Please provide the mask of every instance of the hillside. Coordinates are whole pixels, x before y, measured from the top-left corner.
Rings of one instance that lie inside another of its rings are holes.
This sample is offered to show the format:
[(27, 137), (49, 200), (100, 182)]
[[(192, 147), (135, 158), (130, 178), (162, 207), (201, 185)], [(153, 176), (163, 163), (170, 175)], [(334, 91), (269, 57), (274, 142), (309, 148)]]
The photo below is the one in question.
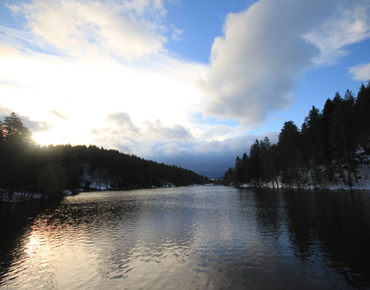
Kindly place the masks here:
[(103, 189), (116, 190), (159, 187), (174, 186), (183, 186), (195, 184), (204, 184), (208, 179), (192, 171), (173, 165), (166, 165), (114, 150), (109, 150), (92, 145), (88, 147), (84, 145), (76, 146), (67, 145), (49, 146), (41, 147), (36, 145), (32, 139), (32, 134), (23, 124), (21, 120), (16, 114), (12, 113), (9, 117), (5, 118), (4, 122), (0, 122), (0, 153), (1, 157), (0, 164), (0, 189), (3, 200), (11, 200), (15, 192), (26, 198), (32, 198), (36, 193), (44, 196), (56, 197), (62, 195), (63, 190), (68, 190), (72, 192), (82, 190), (86, 191)]

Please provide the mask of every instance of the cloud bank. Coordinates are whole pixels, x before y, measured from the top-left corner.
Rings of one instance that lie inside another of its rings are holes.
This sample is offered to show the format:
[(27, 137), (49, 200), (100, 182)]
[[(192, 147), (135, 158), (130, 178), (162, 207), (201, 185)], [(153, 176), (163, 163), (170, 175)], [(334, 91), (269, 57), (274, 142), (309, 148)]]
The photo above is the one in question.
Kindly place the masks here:
[(263, 0), (256, 2), (245, 11), (237, 14), (228, 14), (224, 27), (224, 36), (216, 38), (212, 47), (210, 59), (210, 66), (207, 77), (200, 84), (208, 94), (210, 99), (205, 111), (207, 115), (216, 116), (227, 119), (236, 119), (245, 124), (262, 123), (267, 120), (269, 113), (287, 108), (294, 100), (294, 93), (305, 71), (319, 65), (327, 65), (331, 64), (340, 57), (347, 54), (346, 46), (370, 37), (370, 20), (369, 16), (370, 2), (365, 0), (354, 1), (340, 0), (318, 1), (276, 0)]
[(159, 23), (166, 13), (162, 1), (156, 0), (110, 2), (65, 0), (61, 1), (49, 1), (37, 0), (30, 3), (7, 5), (13, 12), (24, 16), (27, 21), (26, 27), (37, 39), (41, 46), (48, 44), (71, 54), (78, 52), (91, 53), (112, 53), (130, 60), (149, 54), (158, 53), (163, 50), (163, 44), (167, 39), (157, 32), (163, 29)]

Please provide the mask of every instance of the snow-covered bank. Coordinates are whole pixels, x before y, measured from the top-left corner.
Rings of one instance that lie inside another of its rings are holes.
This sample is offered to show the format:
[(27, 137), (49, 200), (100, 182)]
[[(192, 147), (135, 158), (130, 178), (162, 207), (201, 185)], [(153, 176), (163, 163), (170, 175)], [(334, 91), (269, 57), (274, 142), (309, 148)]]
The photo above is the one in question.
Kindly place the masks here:
[(37, 193), (30, 195), (19, 192), (15, 192), (9, 196), (7, 192), (3, 192), (2, 196), (1, 194), (0, 197), (0, 202), (18, 203), (31, 201), (34, 200), (39, 200), (45, 197), (42, 194), (38, 193)]
[[(141, 189), (140, 187), (130, 188), (115, 188), (110, 185), (109, 182), (102, 182), (98, 180), (93, 179), (91, 176), (85, 175), (83, 181), (84, 187), (79, 188), (75, 191), (76, 193), (88, 191), (105, 191), (124, 190)], [(48, 199), (48, 195), (44, 195), (40, 193), (31, 194), (19, 192), (15, 192), (9, 195), (5, 190), (2, 195), (0, 192), (0, 202), (11, 203), (17, 203), (28, 202), (33, 200)], [(69, 196), (73, 194), (71, 190), (64, 189), (57, 196), (61, 198), (64, 196)], [(167, 181), (163, 181), (161, 188), (177, 187), (177, 186)], [(157, 186), (152, 186), (148, 188), (160, 188)], [(192, 184), (189, 186), (198, 186), (198, 184)]]
[(278, 182), (274, 182), (274, 185), (272, 182), (262, 183), (258, 185), (254, 184), (243, 184), (238, 186), (244, 188), (253, 187), (270, 188), (295, 189), (318, 190), (370, 190), (370, 169), (366, 165), (362, 165), (357, 168), (356, 177), (354, 173), (351, 173), (352, 186), (349, 186), (347, 179), (348, 175), (348, 171), (344, 170), (344, 174), (340, 175), (339, 173), (334, 174), (332, 181), (324, 178), (323, 177), (320, 183), (315, 182), (314, 174), (312, 170), (307, 171), (299, 170), (300, 182), (293, 181), (291, 184), (285, 184), (281, 182), (281, 176), (278, 177)]

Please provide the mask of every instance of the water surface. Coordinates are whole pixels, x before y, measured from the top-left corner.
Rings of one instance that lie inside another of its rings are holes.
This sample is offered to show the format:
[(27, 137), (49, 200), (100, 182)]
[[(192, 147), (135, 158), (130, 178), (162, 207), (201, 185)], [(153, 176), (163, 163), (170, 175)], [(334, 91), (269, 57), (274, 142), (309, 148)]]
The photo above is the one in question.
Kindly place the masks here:
[(2, 206), (1, 211), (0, 288), (11, 289), (249, 289), (370, 289), (370, 192), (327, 192), (254, 190), (215, 186), (201, 186), (116, 192), (93, 192), (67, 197), (61, 202), (44, 206), (39, 204)]

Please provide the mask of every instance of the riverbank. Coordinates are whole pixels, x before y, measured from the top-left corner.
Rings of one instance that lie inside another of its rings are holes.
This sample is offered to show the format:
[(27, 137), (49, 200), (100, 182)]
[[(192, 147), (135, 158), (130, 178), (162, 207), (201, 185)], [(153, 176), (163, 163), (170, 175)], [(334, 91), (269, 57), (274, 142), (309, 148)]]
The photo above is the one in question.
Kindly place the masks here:
[(319, 184), (316, 180), (315, 175), (312, 170), (305, 171), (304, 169), (299, 169), (298, 172), (299, 177), (299, 181), (294, 181), (290, 184), (286, 184), (281, 181), (281, 174), (276, 181), (272, 182), (263, 182), (259, 184), (242, 184), (235, 187), (246, 188), (256, 188), (254, 187), (267, 188), (293, 189), (316, 190), (342, 190), (346, 191), (355, 190), (370, 190), (370, 168), (362, 164), (357, 170), (355, 175), (352, 171), (350, 175), (352, 182), (351, 187), (348, 183), (347, 176), (348, 178), (348, 173), (345, 169), (341, 176), (340, 172), (333, 175), (332, 181), (322, 177)]
[[(110, 187), (106, 184), (99, 183), (93, 180), (88, 188), (81, 188), (73, 192), (69, 190), (65, 189), (58, 195), (57, 199), (76, 194), (83, 192), (102, 191), (124, 191), (140, 189), (162, 188), (177, 187), (176, 185), (167, 182), (160, 187), (156, 186), (147, 187), (125, 188), (114, 188)], [(18, 192), (14, 192), (11, 196), (6, 192), (4, 190), (3, 194), (0, 194), (0, 203), (21, 203), (44, 199), (49, 199), (50, 197), (46, 195), (39, 193), (30, 194), (26, 193)], [(198, 184), (191, 184), (190, 186), (201, 186)], [(212, 183), (207, 185), (213, 185)]]
[[(19, 192), (15, 192), (10, 195), (6, 192), (4, 191), (2, 195), (0, 195), (0, 203), (21, 203), (44, 199), (49, 199), (49, 197), (41, 193), (34, 193), (32, 194)], [(61, 196), (67, 196), (72, 194), (72, 192), (66, 189), (61, 192)]]

